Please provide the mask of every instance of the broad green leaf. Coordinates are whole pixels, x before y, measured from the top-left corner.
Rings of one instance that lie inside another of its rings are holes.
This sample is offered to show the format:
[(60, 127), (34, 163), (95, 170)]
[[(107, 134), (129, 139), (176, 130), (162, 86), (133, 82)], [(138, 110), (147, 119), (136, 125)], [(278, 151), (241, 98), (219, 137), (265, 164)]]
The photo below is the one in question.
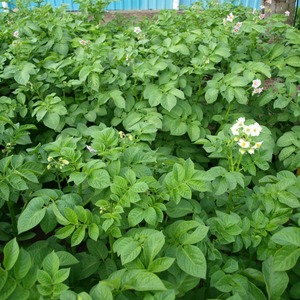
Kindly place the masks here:
[(105, 282), (101, 282), (101, 280), (97, 285), (93, 287), (90, 293), (92, 299), (99, 299), (112, 300), (114, 299), (113, 296), (112, 292), (108, 285), (105, 284)]
[(161, 101), (162, 95), (163, 95), (158, 86), (154, 84), (147, 84), (143, 93), (145, 99), (148, 99), (149, 101), (150, 106), (153, 107), (159, 105)]
[(296, 246), (292, 246), (288, 245), (283, 247), (277, 251), (276, 252), (274, 256), (274, 271), (287, 271), (293, 268), (296, 264), (300, 256), (300, 249)]
[(141, 208), (138, 207), (131, 209), (128, 215), (128, 221), (130, 226), (133, 227), (140, 223), (144, 218), (144, 210)]
[(15, 189), (21, 191), (28, 189), (28, 187), (26, 183), (22, 178), (21, 176), (14, 174), (10, 174), (10, 176), (8, 178), (8, 183)]
[(32, 265), (32, 262), (30, 254), (28, 252), (21, 248), (18, 258), (14, 266), (14, 270), (15, 278), (19, 280), (23, 279), (28, 273)]
[(30, 299), (30, 294), (29, 290), (25, 289), (21, 286), (19, 286), (21, 285), (17, 286), (11, 295), (7, 298), (5, 299), (10, 300), (16, 300), (14, 299), (22, 300), (26, 300)]
[(80, 226), (76, 229), (72, 235), (71, 240), (71, 246), (73, 247), (79, 245), (83, 240), (85, 236), (85, 231), (87, 226), (86, 225), (82, 225)]
[(300, 228), (294, 227), (287, 227), (283, 228), (274, 234), (271, 238), (271, 240), (277, 244), (285, 246), (288, 245), (293, 245), (299, 247), (300, 247)]
[(79, 263), (78, 259), (70, 253), (66, 251), (57, 251), (56, 253), (59, 259), (59, 265), (62, 266), (66, 266), (73, 265)]
[(7, 280), (8, 276), (8, 271), (3, 269), (3, 268), (0, 267), (0, 291), (1, 291)]
[(57, 230), (55, 234), (56, 237), (60, 239), (64, 239), (70, 236), (74, 231), (76, 227), (75, 226), (70, 224), (71, 225), (68, 225)]
[(58, 113), (54, 112), (49, 112), (49, 110), (43, 119), (43, 122), (45, 126), (54, 130), (56, 130), (59, 125), (60, 121), (60, 115)]
[(74, 210), (68, 207), (65, 207), (63, 213), (64, 215), (70, 223), (74, 225), (78, 225), (78, 218)]
[(1, 291), (0, 295), (1, 299), (5, 299), (4, 300), (8, 299), (10, 295), (12, 295), (17, 286), (17, 282), (12, 278), (8, 278)]
[(285, 59), (286, 64), (291, 66), (294, 67), (300, 67), (300, 56), (291, 56)]
[(96, 189), (103, 189), (109, 186), (111, 182), (110, 183), (110, 178), (109, 174), (106, 170), (102, 169), (100, 169), (93, 171), (87, 178), (88, 184), (92, 187)]
[[(282, 203), (292, 208), (299, 208), (300, 206), (300, 202), (298, 198), (292, 193), (288, 191), (279, 191), (277, 195), (278, 196), (278, 200)], [(300, 248), (300, 243), (299, 246)]]
[(202, 278), (206, 278), (206, 267), (207, 269), (205, 257), (202, 252), (197, 246), (191, 245), (183, 245), (185, 246), (180, 246), (177, 248), (176, 255), (177, 263), (180, 268), (181, 269), (188, 274), (195, 277)]
[(284, 45), (277, 43), (275, 43), (270, 53), (270, 59), (271, 61), (280, 56), (285, 52), (286, 48)]
[(97, 73), (93, 72), (90, 75), (89, 73), (88, 80), (88, 86), (93, 90), (97, 92), (98, 90), (99, 92), (100, 82), (99, 75)]
[(161, 257), (152, 261), (149, 265), (147, 269), (151, 272), (156, 273), (162, 272), (168, 270), (174, 262), (175, 260), (175, 258), (165, 257)]
[(70, 268), (64, 268), (66, 269), (61, 269), (56, 272), (53, 277), (53, 282), (54, 284), (61, 283), (66, 280), (69, 276), (70, 272)]
[(18, 228), (18, 233), (20, 234), (31, 229), (40, 223), (44, 217), (46, 212), (46, 207), (42, 207), (44, 206), (44, 201), (42, 198), (38, 197), (32, 199), (21, 214), (18, 220), (17, 226)]
[(162, 96), (161, 103), (162, 107), (166, 109), (166, 110), (170, 112), (176, 105), (177, 103), (177, 99), (174, 95), (170, 94), (165, 94)]
[(53, 277), (55, 273), (59, 270), (59, 258), (55, 252), (53, 251), (45, 257), (42, 264), (43, 270), (47, 273), (52, 277)]
[(286, 272), (276, 271), (275, 270), (274, 260), (273, 257), (269, 258), (263, 262), (262, 266), (262, 270), (265, 282), (267, 292), (268, 296), (268, 299), (273, 300), (279, 300), (286, 289), (288, 285), (289, 279), (289, 278)]
[(38, 270), (37, 273), (37, 279), (40, 284), (45, 285), (51, 285), (53, 282), (52, 278), (46, 271), (42, 270)]
[(166, 290), (166, 289), (163, 283), (159, 277), (153, 273), (150, 272), (146, 270), (129, 270), (122, 276), (123, 290), (125, 287), (128, 291), (132, 289), (138, 291), (161, 291)]
[(109, 92), (110, 97), (112, 98), (116, 106), (116, 107), (121, 108), (125, 108), (126, 104), (124, 97), (122, 96), (122, 92), (119, 90), (113, 90)]
[(18, 258), (20, 251), (19, 245), (18, 244), (16, 238), (14, 238), (5, 245), (4, 248), (3, 252), (4, 254), (3, 265), (6, 270), (8, 270), (12, 269), (16, 262)]
[(99, 226), (95, 223), (91, 223), (88, 227), (88, 235), (92, 240), (97, 241), (98, 238), (100, 233)]
[(286, 147), (292, 145), (293, 145), (293, 141), (298, 138), (297, 137), (296, 134), (293, 132), (290, 131), (285, 133), (277, 140), (277, 146), (282, 147)]
[(156, 232), (148, 236), (144, 243), (144, 255), (148, 265), (152, 262), (155, 257), (161, 250), (165, 243), (165, 238), (162, 232)]
[(205, 94), (205, 99), (208, 104), (210, 104), (214, 103), (217, 99), (219, 92), (219, 90), (215, 88), (208, 88)]

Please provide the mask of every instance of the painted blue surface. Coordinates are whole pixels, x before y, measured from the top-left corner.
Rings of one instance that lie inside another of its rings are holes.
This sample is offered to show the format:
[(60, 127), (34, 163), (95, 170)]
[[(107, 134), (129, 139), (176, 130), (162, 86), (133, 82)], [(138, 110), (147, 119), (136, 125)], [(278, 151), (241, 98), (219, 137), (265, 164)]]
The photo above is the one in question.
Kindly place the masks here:
[(171, 0), (163, 0), (165, 1), (159, 0), (124, 0), (120, 1), (117, 1), (110, 4), (107, 8), (107, 10), (138, 10), (143, 9), (147, 10), (164, 9), (172, 9), (172, 5), (173, 1)]
[[(109, 5), (108, 4), (107, 10), (147, 10), (168, 9), (173, 9), (173, 1), (171, 0), (116, 0)], [(67, 4), (67, 10), (79, 10), (79, 5), (73, 0), (45, 0), (45, 3), (50, 3), (53, 7), (57, 7), (63, 4)], [(246, 6), (258, 9), (260, 7), (262, 0), (235, 0), (236, 4), (240, 3)], [(180, 0), (180, 7), (188, 7), (199, 0)], [(2, 7), (2, 3), (0, 3), (0, 12), (3, 11)], [(221, 4), (229, 0), (220, 0)], [(298, 4), (300, 7), (300, 0), (298, 0)], [(202, 1), (205, 3), (205, 0)]]

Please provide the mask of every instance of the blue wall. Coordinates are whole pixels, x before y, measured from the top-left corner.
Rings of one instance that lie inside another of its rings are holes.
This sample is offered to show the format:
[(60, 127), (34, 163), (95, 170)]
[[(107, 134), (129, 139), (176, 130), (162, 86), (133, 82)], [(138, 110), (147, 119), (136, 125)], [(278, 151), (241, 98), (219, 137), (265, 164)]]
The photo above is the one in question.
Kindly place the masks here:
[[(115, 0), (115, 2), (112, 2), (107, 8), (107, 10), (141, 10), (145, 9), (147, 10), (168, 9), (172, 9), (173, 5), (173, 0), (118, 0), (120, 1)], [(67, 10), (79, 10), (79, 5), (72, 0), (45, 0), (46, 3), (49, 3), (55, 7), (59, 6), (62, 4), (67, 4)], [(236, 0), (236, 3), (240, 3), (246, 6), (259, 9), (261, 4), (262, 0)], [(182, 7), (186, 6), (187, 7), (191, 6), (191, 5), (199, 0), (180, 0), (180, 6)], [(221, 3), (228, 1), (229, 0), (220, 0)], [(298, 4), (300, 5), (300, 0), (298, 0)], [(0, 2), (0, 12), (1, 10), (1, 4)]]

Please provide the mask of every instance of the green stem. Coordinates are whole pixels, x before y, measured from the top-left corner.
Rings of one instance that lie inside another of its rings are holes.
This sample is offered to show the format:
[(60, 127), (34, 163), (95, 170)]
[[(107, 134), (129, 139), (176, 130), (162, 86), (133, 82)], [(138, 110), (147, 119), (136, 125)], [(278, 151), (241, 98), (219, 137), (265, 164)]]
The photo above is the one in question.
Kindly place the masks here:
[(239, 160), (236, 166), (236, 167), (235, 171), (238, 172), (240, 171), (239, 167), (241, 163), (243, 155), (244, 154), (240, 154)]
[(110, 249), (111, 259), (114, 260), (114, 256), (113, 247), (114, 239), (112, 235), (110, 233), (109, 235), (109, 241)]
[(17, 236), (18, 231), (17, 228), (17, 224), (14, 208), (14, 203), (10, 202), (12, 201), (7, 201), (7, 204), (11, 220), (12, 227), (14, 235), (15, 236)]
[(58, 172), (56, 172), (56, 178), (59, 190), (61, 190), (61, 186), (59, 178)]

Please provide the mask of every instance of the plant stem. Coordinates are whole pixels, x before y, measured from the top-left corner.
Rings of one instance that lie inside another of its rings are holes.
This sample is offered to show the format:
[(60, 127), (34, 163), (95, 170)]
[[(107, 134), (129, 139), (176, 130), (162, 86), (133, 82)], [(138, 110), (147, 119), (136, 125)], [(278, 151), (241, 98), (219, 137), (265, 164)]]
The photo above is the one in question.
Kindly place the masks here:
[(110, 251), (112, 261), (114, 258), (113, 246), (114, 240), (113, 236), (110, 234), (109, 235), (109, 239)]

